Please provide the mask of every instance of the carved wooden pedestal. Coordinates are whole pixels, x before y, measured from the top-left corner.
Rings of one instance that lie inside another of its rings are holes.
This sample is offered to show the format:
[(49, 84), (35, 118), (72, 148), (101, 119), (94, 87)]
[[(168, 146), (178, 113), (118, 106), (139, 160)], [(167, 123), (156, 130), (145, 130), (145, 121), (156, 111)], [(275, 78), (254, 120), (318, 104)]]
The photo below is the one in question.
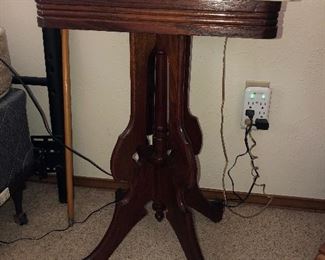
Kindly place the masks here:
[(188, 259), (203, 259), (194, 229), (191, 208), (196, 210), (215, 222), (222, 218), (223, 210), (222, 203), (210, 203), (202, 196), (197, 183), (197, 165), (195, 156), (199, 153), (202, 143), (202, 136), (197, 119), (190, 114), (188, 107), (189, 74), (191, 43), (191, 35), (222, 36), (252, 38), (275, 38), (277, 30), (277, 18), (282, 3), (275, 2), (248, 0), (117, 0), (36, 0), (38, 11), (38, 22), (40, 26), (50, 28), (116, 31), (130, 32), (131, 62), (131, 116), (129, 124), (118, 140), (111, 159), (111, 169), (115, 179), (128, 181), (131, 187), (124, 198), (116, 206), (112, 222), (101, 242), (90, 255), (89, 259), (107, 259), (127, 234), (146, 214), (145, 205), (152, 200), (156, 218), (160, 221), (166, 216), (177, 236)]
[[(111, 166), (115, 179), (126, 180), (130, 183), (130, 189), (124, 199), (117, 204), (112, 222), (102, 241), (89, 257), (91, 259), (107, 259), (133, 226), (147, 214), (144, 207), (148, 202), (153, 201), (153, 208), (156, 212), (157, 221), (163, 220), (165, 210), (166, 216), (177, 236), (188, 259), (203, 259), (196, 237), (190, 208), (196, 209), (214, 222), (221, 220), (223, 212), (222, 203), (216, 204), (207, 201), (200, 192), (197, 183), (197, 166), (195, 156), (199, 153), (202, 142), (202, 136), (197, 119), (190, 114), (188, 107), (189, 65), (191, 45), (191, 36), (179, 36), (131, 33), (130, 37), (131, 55), (131, 118), (128, 126), (117, 142), (111, 161)], [(149, 142), (152, 134), (152, 144)]]

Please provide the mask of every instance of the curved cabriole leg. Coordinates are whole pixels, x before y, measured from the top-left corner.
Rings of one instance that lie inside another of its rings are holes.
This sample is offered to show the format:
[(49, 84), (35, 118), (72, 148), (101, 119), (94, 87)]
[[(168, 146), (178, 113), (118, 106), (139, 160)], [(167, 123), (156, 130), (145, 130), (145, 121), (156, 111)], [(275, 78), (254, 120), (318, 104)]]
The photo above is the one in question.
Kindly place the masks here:
[(139, 208), (134, 205), (134, 201), (129, 201), (131, 202), (125, 205), (121, 202), (116, 205), (114, 214), (113, 219), (110, 226), (102, 240), (96, 248), (86, 259), (103, 260), (107, 260), (108, 258), (114, 251), (123, 240), (129, 232), (147, 213), (144, 207)]
[(168, 207), (166, 217), (169, 222), (174, 230), (178, 238), (186, 256), (188, 260), (199, 260), (204, 259), (199, 245), (197, 239), (195, 231), (193, 222), (192, 213), (187, 209), (184, 211), (176, 205), (172, 207)]
[(157, 173), (159, 178), (160, 187), (160, 197), (166, 207), (166, 219), (168, 220), (177, 236), (177, 237), (188, 260), (199, 260), (204, 259), (196, 236), (195, 227), (191, 211), (188, 207), (184, 198), (184, 193), (182, 188), (178, 186), (175, 182), (175, 177), (176, 169), (172, 166), (175, 164), (181, 164), (183, 161), (179, 161), (177, 157), (171, 159), (168, 164)]
[(114, 214), (113, 219), (107, 232), (103, 238), (100, 243), (96, 248), (86, 259), (103, 260), (107, 260), (122, 241), (133, 227), (148, 213), (143, 206), (141, 210), (132, 199), (130, 202), (125, 205), (121, 202), (116, 205)]
[(148, 189), (152, 181), (151, 176), (151, 168), (144, 165), (144, 166), (138, 176), (136, 183), (132, 184), (130, 189), (123, 200), (117, 203), (115, 209), (112, 221), (106, 233), (103, 238), (99, 244), (95, 249), (86, 259), (97, 260), (107, 260), (133, 227), (147, 214), (147, 210), (145, 208), (145, 204), (150, 200), (152, 196), (152, 192), (150, 188)]
[(208, 218), (215, 223), (221, 221), (223, 214), (224, 210), (224, 206), (222, 202), (217, 200), (213, 201), (208, 201), (203, 195), (201, 191), (197, 185), (194, 186), (194, 187), (186, 191), (185, 196), (185, 200), (188, 206), (196, 210), (206, 217)]
[[(166, 193), (164, 198), (167, 209), (166, 218), (172, 226), (179, 240), (188, 260), (197, 260), (204, 259), (196, 236), (192, 215), (183, 197), (183, 190), (193, 187), (196, 183), (197, 169), (193, 144), (195, 140), (194, 132), (188, 131), (195, 128), (186, 128), (185, 119), (187, 114), (190, 119), (190, 114), (188, 110), (188, 70), (190, 51), (190, 38), (186, 36), (158, 36), (157, 45), (167, 53), (169, 65), (169, 135), (171, 147), (174, 151), (170, 159), (169, 169), (159, 176), (161, 185), (165, 184), (164, 190)], [(197, 151), (200, 147), (200, 139), (195, 146)], [(193, 126), (194, 119), (189, 126)]]
[[(183, 64), (182, 68), (184, 75), (184, 80), (183, 101), (183, 105), (184, 125), (185, 131), (192, 146), (193, 151), (195, 155), (199, 154), (202, 146), (202, 134), (199, 123), (197, 118), (190, 113), (189, 106), (189, 98), (190, 64), (191, 51), (192, 39), (190, 36), (183, 36), (181, 43), (183, 50), (184, 55), (183, 60), (184, 64)], [(186, 202), (188, 206), (198, 211), (205, 216), (211, 220), (217, 222), (221, 220), (223, 213), (223, 203), (216, 201), (210, 202), (203, 196), (196, 181), (195, 181), (194, 185), (190, 188), (186, 190), (185, 197)]]

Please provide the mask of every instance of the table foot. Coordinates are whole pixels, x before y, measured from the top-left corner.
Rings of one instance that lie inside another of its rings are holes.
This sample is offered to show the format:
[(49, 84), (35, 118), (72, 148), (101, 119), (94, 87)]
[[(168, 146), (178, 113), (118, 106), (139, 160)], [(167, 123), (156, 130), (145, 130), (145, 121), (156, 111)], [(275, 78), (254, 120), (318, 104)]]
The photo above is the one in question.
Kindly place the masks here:
[(209, 201), (204, 197), (201, 191), (197, 185), (194, 186), (194, 187), (188, 190), (187, 191), (185, 195), (185, 200), (188, 206), (196, 210), (206, 217), (208, 218), (215, 223), (221, 221), (223, 215), (224, 209), (224, 205), (222, 201), (221, 200)]
[(114, 214), (113, 219), (109, 228), (100, 243), (90, 255), (85, 259), (100, 260), (107, 260), (122, 241), (133, 227), (147, 214), (147, 212), (144, 207), (141, 211), (133, 205), (135, 204), (129, 204), (125, 205), (121, 202), (116, 205)]
[(121, 189), (123, 188), (118, 188), (115, 192), (115, 200), (118, 201), (123, 200), (121, 199), (125, 198), (126, 194), (127, 194), (127, 190)]
[(168, 213), (167, 211), (166, 217), (176, 234), (178, 238), (186, 256), (188, 260), (202, 260), (204, 259), (197, 239), (192, 216), (192, 214), (187, 208), (185, 211), (178, 207), (172, 207), (168, 209)]
[(106, 233), (103, 238), (99, 244), (94, 250), (86, 259), (103, 260), (107, 260), (133, 227), (145, 216), (147, 215), (147, 210), (145, 209), (145, 205), (150, 199), (150, 192), (144, 192), (142, 188), (146, 186), (146, 182), (145, 178), (139, 178), (139, 182), (135, 184), (134, 188), (131, 188), (122, 200), (116, 204), (116, 205), (112, 221)]

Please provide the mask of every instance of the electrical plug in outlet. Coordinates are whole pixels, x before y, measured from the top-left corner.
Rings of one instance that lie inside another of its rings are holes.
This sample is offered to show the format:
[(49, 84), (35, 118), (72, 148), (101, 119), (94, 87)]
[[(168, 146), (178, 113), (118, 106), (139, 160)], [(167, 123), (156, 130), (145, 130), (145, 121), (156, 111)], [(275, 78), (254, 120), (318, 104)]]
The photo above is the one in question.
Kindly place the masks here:
[(244, 129), (245, 127), (245, 121), (248, 117), (244, 114), (247, 109), (254, 110), (255, 113), (253, 118), (253, 122), (254, 124), (256, 119), (264, 119), (268, 120), (269, 116), (269, 112), (271, 95), (270, 82), (247, 81), (246, 86), (244, 98), (244, 106), (242, 116), (241, 125)]

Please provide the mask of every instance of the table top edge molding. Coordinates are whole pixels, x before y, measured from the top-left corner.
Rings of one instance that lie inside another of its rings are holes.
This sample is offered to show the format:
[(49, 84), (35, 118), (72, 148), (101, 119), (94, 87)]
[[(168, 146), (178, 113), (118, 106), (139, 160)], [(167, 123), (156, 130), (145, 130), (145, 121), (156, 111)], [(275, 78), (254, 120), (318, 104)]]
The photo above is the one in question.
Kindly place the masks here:
[(167, 0), (163, 1), (159, 0), (95, 0), (91, 1), (87, 0), (36, 0), (37, 4), (38, 24), (42, 27), (53, 28), (129, 32), (139, 32), (165, 34), (238, 37), (247, 38), (275, 38), (277, 33), (278, 17), (281, 6), (280, 2), (245, 0), (226, 0), (222, 1), (214, 0), (210, 1), (202, 0), (183, 0), (177, 1)]

